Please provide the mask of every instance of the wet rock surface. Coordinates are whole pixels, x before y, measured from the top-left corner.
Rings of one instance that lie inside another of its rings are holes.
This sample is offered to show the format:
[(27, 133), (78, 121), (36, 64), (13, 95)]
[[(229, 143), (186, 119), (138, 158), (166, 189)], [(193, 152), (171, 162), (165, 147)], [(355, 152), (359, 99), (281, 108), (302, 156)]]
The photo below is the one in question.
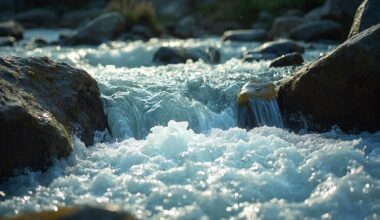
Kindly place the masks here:
[(227, 31), (223, 34), (222, 39), (222, 41), (228, 41), (247, 42), (262, 42), (266, 40), (267, 40), (268, 36), (267, 32), (265, 30), (261, 29), (253, 29), (251, 30), (241, 30)]
[(162, 65), (169, 64), (173, 64), (184, 63), (188, 60), (196, 61), (200, 59), (207, 63), (212, 63), (212, 64), (220, 62), (220, 54), (219, 50), (213, 47), (201, 48), (192, 48), (172, 47), (160, 47), (154, 55), (153, 60), (154, 63)]
[(0, 36), (8, 37), (11, 36), (11, 37), (15, 37), (17, 40), (22, 38), (23, 37), (23, 33), (24, 31), (22, 26), (18, 23), (14, 21), (8, 21), (6, 22), (0, 22)]
[(293, 52), (295, 53), (286, 54), (279, 57), (272, 61), (269, 66), (272, 67), (280, 67), (297, 65), (301, 65), (303, 62), (304, 61), (302, 56), (303, 55), (298, 52)]
[(346, 131), (376, 131), (380, 129), (380, 106), (377, 100), (380, 95), (380, 41), (380, 24), (379, 24), (367, 30), (348, 40), (331, 52), (315, 61), (308, 64), (296, 73), (293, 78), (285, 82), (280, 86), (278, 95), (280, 107), (288, 120), (288, 125), (292, 124), (291, 115), (301, 112), (306, 116), (310, 116), (315, 123), (315, 125), (312, 129), (320, 131), (330, 128), (335, 125)]
[(87, 146), (94, 143), (95, 130), (103, 131), (108, 127), (96, 81), (83, 70), (75, 69), (63, 63), (56, 63), (45, 57), (20, 58), (16, 57), (0, 57), (0, 64), (0, 140), (2, 144), (0, 148), (1, 164), (0, 178), (10, 176), (14, 169), (22, 169), (28, 167), (36, 170), (45, 168), (51, 163), (53, 158), (67, 156), (71, 151), (72, 134), (76, 134)]

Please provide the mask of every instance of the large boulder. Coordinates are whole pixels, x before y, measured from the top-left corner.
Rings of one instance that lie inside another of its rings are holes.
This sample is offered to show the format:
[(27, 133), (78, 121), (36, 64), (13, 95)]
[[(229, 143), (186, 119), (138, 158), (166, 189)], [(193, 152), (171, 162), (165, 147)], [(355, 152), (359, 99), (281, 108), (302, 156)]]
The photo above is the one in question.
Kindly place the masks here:
[(160, 65), (171, 64), (186, 63), (187, 60), (197, 61), (202, 60), (207, 63), (211, 63), (214, 64), (220, 62), (220, 54), (219, 50), (213, 47), (201, 48), (192, 48), (172, 47), (160, 47), (154, 55), (153, 62)]
[(44, 9), (32, 9), (27, 11), (21, 12), (14, 17), (14, 19), (22, 24), (23, 26), (31, 28), (40, 27), (53, 27), (57, 26), (58, 22), (58, 15), (55, 11)]
[(296, 40), (307, 41), (330, 40), (339, 40), (342, 38), (343, 28), (342, 30), (342, 25), (334, 21), (326, 20), (323, 20), (319, 21), (313, 21), (305, 23), (292, 30), (290, 34), (290, 38)]
[(228, 41), (247, 42), (262, 42), (267, 40), (268, 39), (268, 35), (266, 30), (260, 29), (251, 29), (249, 30), (238, 30), (228, 31), (224, 32), (223, 36), (222, 37), (222, 41)]
[(31, 58), (9, 57), (0, 57), (0, 158), (0, 178), (11, 175), (14, 169), (22, 169), (28, 167), (32, 169), (44, 169), (49, 165), (54, 157), (65, 157), (71, 152), (72, 133), (76, 135), (87, 145), (93, 144), (96, 130), (103, 131), (108, 127), (96, 81), (85, 71), (73, 68), (64, 63), (56, 63), (45, 57)]
[(290, 125), (298, 120), (291, 120), (294, 115), (301, 113), (308, 118), (311, 117), (315, 123), (313, 129), (318, 130), (323, 130), (328, 129), (335, 125), (346, 131), (378, 131), (380, 128), (380, 102), (378, 102), (380, 95), (380, 23), (348, 40), (331, 52), (310, 63), (302, 68), (290, 79), (280, 85), (278, 96), (280, 106)]
[(303, 17), (295, 16), (283, 16), (276, 18), (276, 19), (273, 24), (271, 31), (271, 34), (276, 37), (283, 38), (287, 38), (292, 30), (305, 23), (305, 19)]
[(372, 26), (377, 24), (380, 23), (380, 1), (378, 0), (364, 0), (357, 10), (348, 38), (350, 38), (364, 30), (371, 27)]
[(64, 43), (66, 45), (98, 45), (104, 42), (108, 41), (113, 40), (117, 37), (124, 31), (126, 22), (124, 17), (120, 14), (116, 12), (111, 12), (99, 16), (82, 27), (79, 28), (75, 34), (67, 38)]
[(23, 38), (23, 33), (24, 31), (22, 26), (18, 23), (14, 21), (9, 21), (5, 22), (0, 22), (0, 36), (8, 37), (9, 36), (16, 37), (14, 38), (19, 39)]

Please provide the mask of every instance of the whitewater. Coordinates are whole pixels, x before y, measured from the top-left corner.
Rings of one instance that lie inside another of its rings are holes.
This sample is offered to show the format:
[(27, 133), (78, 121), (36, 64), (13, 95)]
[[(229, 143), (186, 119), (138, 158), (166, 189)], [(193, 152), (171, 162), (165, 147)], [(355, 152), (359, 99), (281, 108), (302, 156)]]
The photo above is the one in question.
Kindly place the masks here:
[[(52, 46), (27, 50), (21, 43), (17, 46), (0, 48), (0, 55), (35, 56), (46, 56), (85, 70), (97, 80), (101, 93), (112, 136), (100, 132), (96, 138), (107, 140), (86, 148), (79, 138), (74, 137), (73, 152), (69, 158), (55, 161), (53, 166), (45, 172), (27, 171), (10, 179), (0, 185), (0, 216), (8, 216), (42, 210), (56, 210), (60, 207), (78, 204), (112, 204), (130, 212), (142, 219), (364, 219), (380, 219), (380, 132), (375, 133), (347, 134), (334, 127), (329, 132), (318, 134), (307, 131), (307, 121), (304, 128), (295, 133), (284, 128), (263, 126), (247, 131), (237, 127), (237, 112), (236, 99), (241, 87), (248, 81), (277, 83), (293, 73), (295, 68), (269, 68), (269, 61), (243, 63), (240, 56), (243, 51), (258, 47), (259, 43), (223, 43), (217, 38), (181, 40), (175, 39), (126, 42), (112, 42), (95, 47), (68, 47)], [(213, 46), (221, 51), (222, 59), (220, 64), (212, 65), (200, 61), (174, 65), (158, 66), (151, 62), (154, 54), (160, 46), (178, 46), (193, 48)], [(311, 61), (334, 47), (321, 44), (305, 44), (306, 50), (304, 58)], [(57, 39), (57, 31), (35, 30), (26, 32), (26, 39), (41, 34), (49, 40)]]

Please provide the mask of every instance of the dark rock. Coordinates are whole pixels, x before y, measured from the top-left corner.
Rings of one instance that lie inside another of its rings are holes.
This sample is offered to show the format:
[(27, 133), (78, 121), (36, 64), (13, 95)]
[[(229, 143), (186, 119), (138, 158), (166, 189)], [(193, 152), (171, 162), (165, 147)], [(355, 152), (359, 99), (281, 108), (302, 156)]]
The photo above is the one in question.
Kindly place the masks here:
[(284, 82), (280, 85), (278, 97), (281, 109), (288, 121), (288, 125), (292, 122), (291, 116), (300, 112), (306, 116), (310, 116), (315, 123), (312, 129), (319, 130), (323, 130), (331, 128), (335, 124), (345, 131), (378, 131), (380, 128), (380, 102), (378, 102), (380, 94), (380, 24), (375, 26), (360, 33), (354, 37), (348, 40), (331, 52), (308, 64), (301, 69), (289, 80)]
[(295, 52), (298, 52), (303, 53), (304, 51), (304, 47), (293, 41), (289, 40), (280, 40), (276, 41), (272, 41), (265, 43), (259, 47), (254, 49), (253, 51), (256, 52), (264, 54), (274, 54), (277, 56), (279, 56)]
[(12, 37), (0, 37), (0, 47), (5, 46), (14, 46), (14, 45), (16, 42), (16, 38)]
[(364, 0), (357, 10), (348, 38), (350, 38), (370, 27), (379, 23), (380, 23), (380, 1), (376, 0)]
[(301, 54), (297, 52), (293, 52), (295, 53), (286, 54), (279, 57), (274, 60), (270, 63), (270, 67), (282, 67), (287, 66), (300, 65), (302, 64), (304, 60), (303, 59), (302, 54)]
[(269, 23), (263, 22), (256, 22), (254, 23), (253, 23), (251, 27), (253, 28), (251, 29), (260, 29), (267, 30), (271, 27), (267, 24)]
[(5, 22), (1, 22), (0, 25), (0, 36), (10, 36), (15, 37), (18, 41), (18, 39), (22, 39), (24, 30), (23, 30), (22, 26), (18, 23), (14, 21), (9, 21)]
[(193, 0), (150, 0), (152, 3), (157, 12), (159, 17), (164, 17), (174, 19), (179, 19), (189, 14), (193, 11), (194, 7)]
[(44, 169), (49, 165), (54, 157), (65, 157), (72, 151), (71, 140), (72, 134), (76, 134), (87, 145), (93, 145), (95, 130), (104, 130), (108, 127), (96, 81), (83, 70), (75, 69), (63, 63), (56, 63), (45, 57), (35, 58), (0, 57), (0, 140), (1, 144), (0, 151), (1, 158), (0, 163), (0, 178), (11, 175), (14, 169), (22, 169), (28, 167), (32, 169)]
[(264, 41), (268, 39), (268, 35), (266, 31), (262, 29), (252, 29), (250, 30), (238, 30), (228, 31), (224, 32), (223, 36), (222, 37), (222, 41), (229, 41), (248, 42), (260, 42)]
[(23, 26), (31, 28), (38, 27), (52, 27), (57, 26), (58, 22), (58, 16), (56, 12), (51, 10), (43, 9), (32, 9), (27, 11), (21, 12), (16, 15), (14, 19), (22, 24)]
[(138, 37), (138, 38), (146, 41), (154, 37), (154, 33), (146, 26), (142, 25), (135, 25), (131, 28), (130, 33), (132, 34)]
[(64, 45), (98, 45), (104, 42), (116, 39), (125, 29), (125, 18), (120, 14), (116, 12), (110, 12), (97, 17), (93, 20), (89, 22), (84, 26), (78, 29), (74, 35), (70, 36), (65, 40)]
[(273, 17), (272, 16), (268, 11), (261, 11), (258, 15), (257, 19), (260, 21), (264, 22), (268, 22), (272, 20)]
[(291, 31), (298, 27), (299, 26), (305, 23), (305, 19), (301, 17), (295, 16), (280, 16), (282, 17), (278, 17), (274, 22), (272, 26), (271, 33), (274, 36), (280, 38), (288, 38)]
[(45, 211), (34, 213), (25, 214), (17, 216), (14, 218), (4, 218), (4, 220), (13, 220), (17, 219), (28, 220), (37, 220), (35, 219), (42, 220), (88, 220), (92, 219), (103, 220), (135, 220), (136, 218), (132, 215), (115, 207), (104, 205), (98, 206), (80, 205), (82, 206), (77, 206), (60, 208), (56, 211)]
[(207, 63), (218, 63), (220, 60), (220, 52), (216, 48), (210, 47), (204, 49), (202, 48), (195, 48), (189, 49), (178, 47), (160, 47), (154, 55), (153, 62), (157, 64), (171, 64), (186, 63), (187, 60), (197, 61), (201, 59), (202, 60)]
[(326, 20), (323, 20), (319, 21), (313, 21), (305, 23), (292, 30), (290, 34), (290, 38), (296, 40), (306, 41), (329, 40), (337, 40), (341, 39), (343, 30), (341, 25), (339, 23), (332, 21)]
[(360, 4), (363, 0), (326, 0), (323, 6), (317, 8), (306, 14), (305, 18), (311, 21), (320, 20), (332, 20), (337, 22), (341, 24), (343, 28), (343, 31), (345, 35), (349, 32), (355, 13), (356, 9)]
[(264, 60), (271, 60), (283, 55), (295, 52), (303, 53), (304, 51), (304, 47), (293, 41), (289, 40), (279, 40), (277, 41), (273, 41), (265, 43), (259, 47), (247, 52), (243, 54), (243, 61), (246, 62)]
[(170, 34), (171, 34), (174, 36), (181, 38), (187, 38), (202, 37), (200, 36), (204, 35), (204, 31), (200, 29), (198, 24), (196, 20), (193, 16), (187, 16), (181, 19), (174, 25), (173, 30), (169, 30)]
[(77, 28), (82, 25), (86, 24), (88, 22), (92, 19), (99, 15), (99, 11), (95, 10), (82, 10), (78, 11), (68, 12), (63, 15), (60, 22), (61, 26), (71, 28)]

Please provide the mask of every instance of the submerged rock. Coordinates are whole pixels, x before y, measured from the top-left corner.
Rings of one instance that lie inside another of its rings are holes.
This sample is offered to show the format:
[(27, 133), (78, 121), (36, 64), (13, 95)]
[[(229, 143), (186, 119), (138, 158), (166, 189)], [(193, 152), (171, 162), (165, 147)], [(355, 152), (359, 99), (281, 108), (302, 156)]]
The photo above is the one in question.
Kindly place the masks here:
[(340, 40), (343, 32), (342, 25), (334, 21), (324, 20), (320, 20), (322, 21), (313, 21), (305, 23), (292, 30), (290, 34), (290, 38), (295, 40), (306, 41), (330, 40)]
[(207, 63), (212, 63), (214, 64), (220, 62), (220, 53), (218, 49), (212, 47), (202, 48), (190, 48), (190, 49), (179, 47), (160, 47), (154, 55), (153, 62), (157, 64), (171, 64), (186, 63), (187, 60), (197, 61), (201, 59), (202, 60)]
[(132, 220), (137, 219), (129, 213), (122, 211), (117, 208), (110, 206), (95, 206), (83, 205), (81, 206), (77, 206), (60, 208), (56, 211), (45, 211), (34, 213), (25, 214), (10, 218), (4, 218), (4, 220), (63, 220), (87, 220), (91, 219), (102, 220)]
[(305, 48), (301, 45), (293, 41), (289, 40), (279, 40), (277, 41), (273, 41), (265, 43), (259, 47), (247, 52), (243, 54), (243, 61), (248, 62), (252, 61), (265, 60), (275, 59), (276, 58), (283, 55), (296, 52), (303, 53)]
[(5, 22), (0, 22), (0, 36), (8, 37), (9, 36), (14, 37), (18, 40), (22, 38), (23, 38), (23, 33), (24, 31), (21, 25), (18, 23), (14, 21), (9, 21)]
[(64, 45), (98, 45), (104, 42), (108, 41), (113, 40), (119, 36), (123, 32), (125, 28), (125, 18), (120, 14), (116, 12), (111, 12), (99, 16), (82, 27), (79, 28), (76, 33), (64, 40)]
[(238, 127), (247, 129), (251, 129), (255, 127), (264, 125), (271, 126), (283, 127), (282, 118), (275, 97), (276, 93), (274, 84), (270, 83), (258, 83), (251, 81), (243, 86), (237, 98), (238, 114), (237, 113), (238, 121)]
[(222, 41), (229, 41), (248, 42), (262, 42), (267, 40), (268, 39), (268, 35), (266, 31), (262, 29), (252, 29), (250, 30), (238, 30), (228, 31), (224, 32), (223, 36), (222, 37)]
[(46, 168), (51, 162), (54, 157), (63, 157), (68, 155), (71, 151), (72, 134), (76, 134), (87, 145), (93, 144), (96, 130), (104, 131), (108, 126), (100, 98), (100, 93), (95, 80), (83, 70), (75, 69), (63, 63), (56, 63), (45, 57), (22, 58), (18, 57), (0, 57), (0, 140), (1, 144), (0, 151), (0, 178), (10, 176), (13, 170), (29, 167), (36, 170)]
[(380, 23), (380, 1), (376, 0), (364, 0), (357, 10), (351, 29), (348, 38), (350, 38), (354, 36), (364, 30), (371, 27), (372, 26), (377, 24)]
[(378, 131), (380, 128), (380, 104), (378, 101), (380, 94), (380, 24), (377, 25), (367, 30), (348, 40), (331, 52), (305, 66), (295, 74), (293, 78), (281, 84), (279, 91), (279, 103), (282, 110), (286, 115), (289, 123), (292, 123), (291, 116), (300, 112), (307, 116), (311, 116), (315, 124), (314, 130), (323, 130), (328, 129), (335, 125), (346, 131)]
[(293, 52), (295, 53), (286, 54), (279, 57), (272, 61), (269, 66), (272, 67), (280, 67), (296, 65), (301, 65), (304, 61), (302, 56), (303, 55), (298, 52)]
[(13, 46), (16, 42), (16, 38), (12, 37), (0, 37), (0, 47), (5, 46)]

